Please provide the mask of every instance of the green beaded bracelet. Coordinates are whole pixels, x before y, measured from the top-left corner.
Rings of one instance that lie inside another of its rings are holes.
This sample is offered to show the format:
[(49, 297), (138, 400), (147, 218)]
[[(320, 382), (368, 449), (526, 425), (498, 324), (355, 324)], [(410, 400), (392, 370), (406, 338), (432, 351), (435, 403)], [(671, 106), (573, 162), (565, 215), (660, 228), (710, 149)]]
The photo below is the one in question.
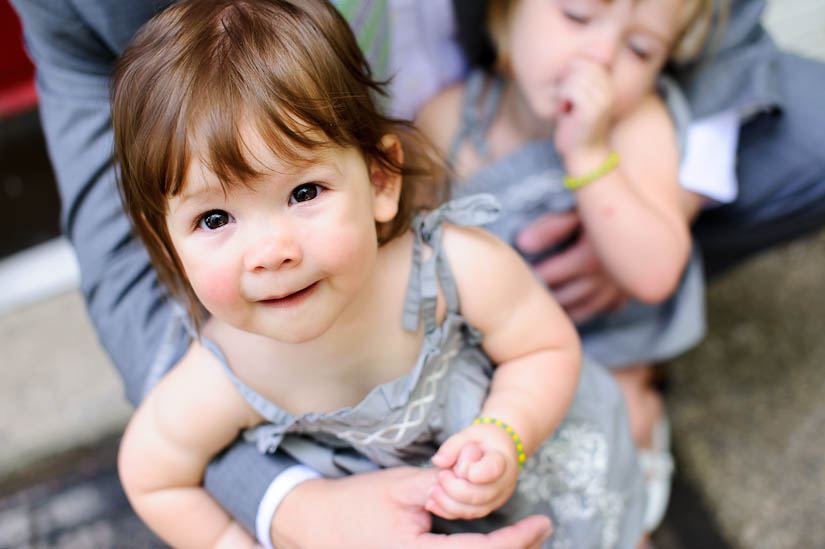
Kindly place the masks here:
[(511, 437), (515, 443), (517, 452), (517, 457), (519, 469), (522, 469), (526, 460), (526, 456), (523, 445), (520, 438), (510, 426), (500, 420), (486, 416), (484, 417), (476, 418), (473, 422), (473, 424), (493, 424), (503, 428)]
[(579, 177), (565, 176), (563, 178), (563, 184), (565, 188), (572, 190), (580, 188), (594, 181), (608, 173), (619, 163), (619, 155), (616, 151), (612, 151), (604, 163), (592, 172)]

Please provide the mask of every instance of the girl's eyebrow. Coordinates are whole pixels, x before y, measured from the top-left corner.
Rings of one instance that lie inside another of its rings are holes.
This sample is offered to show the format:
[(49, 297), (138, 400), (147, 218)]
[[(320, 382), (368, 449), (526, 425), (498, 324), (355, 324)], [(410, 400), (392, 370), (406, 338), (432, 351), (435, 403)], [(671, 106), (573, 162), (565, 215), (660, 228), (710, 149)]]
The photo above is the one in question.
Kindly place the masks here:
[(670, 44), (671, 40), (664, 34), (650, 27), (643, 25), (637, 25), (637, 29), (643, 33), (649, 35), (653, 38), (659, 41), (666, 46)]
[[(655, 25), (651, 26), (649, 21), (644, 20), (640, 21), (636, 20), (635, 24), (632, 26), (636, 29), (651, 36), (666, 45), (670, 44), (672, 40), (665, 33), (658, 30)], [(642, 9), (641, 2), (638, 0), (633, 0), (634, 6), (633, 5), (634, 12)], [(599, 0), (602, 5), (606, 6), (612, 3), (615, 0)]]
[[(251, 178), (249, 182), (253, 184), (263, 181), (273, 175), (277, 175), (292, 178), (309, 177), (333, 173), (341, 177), (344, 170), (335, 157), (321, 151), (309, 154), (283, 171), (277, 170), (263, 170), (258, 176)], [(207, 200), (217, 195), (222, 198), (226, 196), (228, 188), (218, 182), (208, 180), (216, 176), (212, 175), (200, 178), (184, 185), (183, 191), (176, 196), (178, 204), (183, 205), (190, 201), (201, 200)], [(234, 183), (230, 185), (244, 183)]]
[[(659, 25), (652, 21), (649, 17), (645, 18), (644, 16), (640, 17), (637, 16), (633, 27), (637, 32), (641, 32), (650, 36), (667, 46), (672, 42), (675, 37), (668, 37), (667, 33), (662, 31), (659, 27)], [(640, 9), (638, 5), (636, 9)]]
[(188, 183), (182, 192), (177, 196), (177, 200), (180, 206), (188, 202), (200, 199), (208, 199), (215, 195), (225, 196), (225, 191), (221, 185), (207, 183), (199, 180), (198, 182)]

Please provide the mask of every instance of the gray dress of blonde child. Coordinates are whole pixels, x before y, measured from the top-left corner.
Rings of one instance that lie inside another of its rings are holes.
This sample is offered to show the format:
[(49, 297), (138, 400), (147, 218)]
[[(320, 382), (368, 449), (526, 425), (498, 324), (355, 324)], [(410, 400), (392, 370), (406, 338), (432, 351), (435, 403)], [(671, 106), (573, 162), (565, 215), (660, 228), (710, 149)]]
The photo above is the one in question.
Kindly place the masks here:
[[(423, 321), (424, 337), (420, 354), (410, 373), (374, 388), (359, 404), (327, 413), (308, 413), (294, 417), (247, 386), (233, 374), (219, 348), (211, 342), (203, 341), (223, 362), (229, 375), (246, 399), (268, 421), (244, 434), (265, 454), (280, 449), (328, 477), (338, 477), (388, 467), (407, 465), (426, 467), (441, 443), (476, 419), (487, 394), (493, 367), (480, 347), (480, 334), (461, 316), (455, 283), (441, 246), (442, 222), (475, 226), (493, 221), (500, 211), (496, 199), (489, 195), (478, 195), (456, 200), (414, 218), (413, 262), (402, 322), (405, 329), (415, 331)], [(470, 521), (434, 520), (435, 532), (486, 532), (532, 514), (544, 514), (552, 519), (555, 533), (544, 543), (546, 548), (633, 548), (641, 538), (645, 491), (620, 392), (604, 368), (585, 361), (574, 401), (559, 427), (526, 462), (513, 496), (500, 508), (484, 518)], [(447, 303), (446, 319), (439, 325), (436, 320), (436, 304), (439, 285)], [(422, 262), (421, 250), (427, 244), (434, 251), (426, 262)], [(477, 276), (495, 276), (493, 271), (485, 271)]]
[[(631, 300), (619, 310), (601, 314), (577, 327), (581, 336), (584, 352), (598, 363), (611, 369), (646, 362), (659, 362), (674, 358), (699, 342), (705, 333), (704, 284), (699, 251), (695, 248), (676, 291), (670, 298), (659, 304), (646, 304)], [(492, 161), (466, 179), (455, 183), (453, 190), (456, 197), (489, 192), (498, 198), (502, 207), (502, 216), (483, 226), (513, 246), (521, 229), (546, 212), (568, 212), (576, 207), (574, 193), (563, 186), (564, 165), (551, 139), (531, 142), (500, 158)], [(448, 160), (453, 161), (459, 148), (466, 141), (484, 156), (490, 153), (485, 137), (498, 108), (503, 84), (501, 79), (476, 69), (466, 81), (459, 129), (454, 137)], [(662, 76), (658, 83), (659, 92), (666, 103), (675, 126), (677, 141), (681, 143), (690, 118), (690, 109), (680, 90), (672, 80)], [(559, 251), (557, 247), (525, 259), (534, 262)]]

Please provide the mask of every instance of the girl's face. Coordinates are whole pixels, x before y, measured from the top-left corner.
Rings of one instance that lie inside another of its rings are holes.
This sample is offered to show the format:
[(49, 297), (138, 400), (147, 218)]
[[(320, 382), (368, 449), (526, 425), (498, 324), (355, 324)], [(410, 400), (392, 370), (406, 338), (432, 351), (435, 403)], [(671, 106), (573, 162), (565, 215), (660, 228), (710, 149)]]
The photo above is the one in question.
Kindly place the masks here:
[(567, 75), (574, 60), (583, 59), (603, 65), (610, 77), (616, 100), (616, 117), (626, 113), (654, 88), (655, 81), (685, 23), (685, 12), (692, 4), (687, 0), (519, 0), (514, 8), (508, 34), (510, 59), (514, 78), (535, 114), (543, 119), (553, 120), (559, 111), (558, 87)]
[[(225, 193), (217, 177), (201, 161), (193, 161), (187, 171), (183, 191), (169, 200), (167, 224), (173, 244), (196, 296), (213, 316), (241, 330), (292, 343), (306, 342), (323, 334), (370, 289), (377, 253), (375, 221), (388, 221), (396, 215), (400, 178), (368, 166), (359, 150), (331, 145), (318, 153), (311, 153), (306, 164), (298, 168), (277, 159), (254, 130), (243, 134), (250, 156), (265, 175), (247, 184), (231, 184)], [(393, 135), (383, 138), (399, 146)], [(377, 177), (381, 185), (372, 184)]]

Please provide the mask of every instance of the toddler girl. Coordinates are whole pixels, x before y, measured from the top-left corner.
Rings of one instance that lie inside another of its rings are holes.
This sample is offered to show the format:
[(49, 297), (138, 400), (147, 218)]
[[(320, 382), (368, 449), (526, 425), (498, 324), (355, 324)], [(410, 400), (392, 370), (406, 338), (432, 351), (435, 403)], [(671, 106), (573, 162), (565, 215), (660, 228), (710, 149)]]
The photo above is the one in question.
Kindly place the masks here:
[[(654, 424), (662, 417), (662, 400), (651, 382), (650, 363), (671, 358), (695, 344), (704, 332), (702, 273), (696, 259), (687, 264), (692, 251), (687, 217), (680, 204), (678, 177), (679, 150), (667, 109), (656, 94), (657, 80), (667, 93), (678, 124), (686, 122), (687, 109), (676, 89), (659, 79), (660, 70), (671, 56), (688, 56), (702, 45), (711, 8), (710, 0), (495, 0), (489, 2), (488, 28), (497, 53), (495, 72), (473, 72), (465, 83), (442, 92), (419, 115), (419, 125), (449, 157), (455, 171), (457, 195), (491, 192), (501, 200), (503, 211), (498, 220), (485, 226), (511, 245), (530, 247), (518, 239), (520, 231), (544, 213), (577, 210), (582, 228), (609, 275), (633, 301), (579, 326), (585, 354), (612, 368), (627, 399), (634, 438), (641, 448), (659, 447), (657, 453), (646, 453), (653, 498), (646, 523), (652, 530), (664, 512), (672, 462), (667, 449), (663, 419), (654, 438)], [(580, 280), (566, 287), (565, 301), (586, 300), (592, 280)], [(526, 256), (535, 263), (559, 249), (553, 249)]]
[(554, 301), (510, 247), (484, 231), (463, 226), (491, 222), (499, 209), (490, 195), (472, 196), (431, 209), (444, 192), (409, 126), (380, 115), (371, 96), (379, 91), (344, 19), (324, 0), (182, 0), (143, 26), (119, 62), (113, 81), (112, 108), (120, 183), (126, 209), (171, 295), (186, 304), (195, 344), (142, 402), (124, 434), (119, 461), (122, 483), (137, 513), (166, 541), (175, 546), (251, 546), (255, 542), (200, 486), (206, 464), (240, 434), (256, 441), (261, 452), (283, 451), (330, 477), (407, 464), (442, 468), (428, 504), (439, 531), (487, 531), (534, 513), (550, 517), (555, 528), (547, 546), (634, 547), (640, 538), (644, 492), (618, 389), (600, 369), (581, 362), (577, 333)]

